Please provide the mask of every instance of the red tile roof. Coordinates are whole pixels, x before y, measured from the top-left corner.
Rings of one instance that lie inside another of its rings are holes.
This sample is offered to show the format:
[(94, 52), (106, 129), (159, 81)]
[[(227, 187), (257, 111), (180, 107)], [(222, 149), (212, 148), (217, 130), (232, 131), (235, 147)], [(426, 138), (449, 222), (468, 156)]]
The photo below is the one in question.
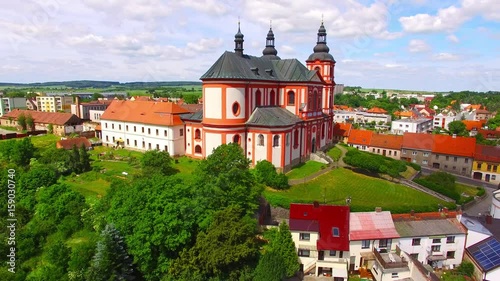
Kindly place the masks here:
[(350, 107), (345, 105), (334, 105), (333, 109), (336, 110), (343, 110), (348, 111), (352, 111), (354, 110)]
[(447, 135), (434, 135), (434, 140), (432, 150), (433, 153), (452, 155), (467, 157), (473, 157), (475, 151), (476, 139), (472, 137), (454, 137)]
[(63, 148), (67, 150), (72, 149), (75, 144), (78, 147), (76, 148), (80, 148), (83, 143), (87, 149), (88, 148), (91, 147), (91, 143), (90, 142), (87, 138), (83, 137), (78, 137), (80, 138), (71, 138), (63, 140), (60, 140), (56, 142), (56, 147), (59, 148)]
[(403, 140), (403, 136), (399, 135), (393, 135), (377, 134), (373, 134), (371, 140), (370, 147), (387, 148), (389, 149), (400, 150), (402, 146)]
[(352, 124), (348, 123), (335, 123), (333, 130), (333, 135), (336, 136), (340, 136), (347, 137), (350, 135), (351, 127), (352, 129)]
[(360, 212), (350, 213), (350, 241), (361, 240), (366, 240), (370, 239), (372, 240), (396, 238), (400, 237), (394, 225), (390, 211), (375, 212)]
[[(304, 204), (290, 204), (290, 231), (317, 231), (314, 229), (319, 229), (319, 238), (317, 241), (317, 250), (332, 250), (349, 251), (349, 223), (350, 211), (348, 206), (344, 206)], [(338, 228), (339, 232), (339, 236), (333, 236), (333, 228)]]
[(500, 138), (500, 131), (494, 130), (487, 130), (479, 129), (478, 132), (478, 134), (480, 134), (485, 138)]
[(50, 112), (46, 112), (27, 110), (14, 109), (10, 112), (0, 117), (4, 119), (12, 118), (16, 120), (19, 115), (23, 114), (26, 116), (31, 115), (35, 123), (50, 124), (56, 125), (77, 124), (81, 124), (82, 122), (80, 118), (75, 115), (70, 113)]
[(395, 111), (394, 114), (395, 116), (404, 117), (412, 118), (413, 117), (417, 117), (416, 113), (412, 111), (402, 111), (404, 112), (399, 111)]
[(387, 113), (387, 111), (381, 108), (377, 107), (374, 107), (365, 112), (370, 113), (385, 114)]
[(476, 110), (481, 109), (482, 105), (480, 104), (472, 104), (468, 106), (464, 109), (467, 110)]
[(350, 133), (348, 142), (349, 144), (364, 145), (369, 146), (371, 142), (373, 131), (368, 130), (364, 130), (352, 129)]
[(488, 146), (484, 145), (476, 144), (475, 151), (474, 160), (479, 161), (484, 161), (491, 162), (500, 163), (500, 147), (496, 146)]
[(403, 136), (402, 147), (402, 148), (420, 150), (425, 150), (430, 151), (432, 150), (433, 142), (433, 135), (431, 134), (419, 133), (413, 133), (405, 132)]
[(140, 101), (130, 101), (116, 100), (108, 107), (101, 117), (101, 120), (110, 120), (130, 122), (168, 126), (178, 125), (183, 124), (179, 114), (191, 112), (171, 102)]
[(483, 127), (483, 126), (486, 122), (486, 120), (462, 120), (462, 122), (466, 125), (466, 129), (469, 131), (473, 130), (477, 130)]

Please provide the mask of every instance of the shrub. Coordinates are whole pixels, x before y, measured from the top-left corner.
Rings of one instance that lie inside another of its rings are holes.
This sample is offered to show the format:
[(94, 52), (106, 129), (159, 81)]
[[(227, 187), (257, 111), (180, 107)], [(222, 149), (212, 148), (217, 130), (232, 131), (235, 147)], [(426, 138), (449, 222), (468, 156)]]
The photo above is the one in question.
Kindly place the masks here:
[(483, 196), (485, 193), (485, 189), (481, 187), (477, 187), (478, 192), (477, 192), (476, 196)]
[(254, 169), (254, 173), (257, 181), (275, 189), (286, 189), (289, 187), (288, 182), (288, 178), (285, 174), (276, 172), (276, 169), (273, 164), (265, 160), (261, 160), (263, 161), (258, 161)]
[(411, 163), (407, 163), (405, 164), (413, 168), (418, 171), (422, 170), (421, 169), (421, 166), (415, 163), (413, 163), (409, 162)]
[(459, 193), (455, 191), (454, 186), (451, 188), (448, 187), (434, 182), (426, 177), (426, 178), (415, 179), (414, 181), (419, 184), (424, 186), (432, 190), (448, 197), (457, 201), (460, 200), (460, 195)]
[(471, 262), (463, 261), (457, 268), (457, 273), (460, 275), (471, 277), (472, 277), (474, 270), (474, 266)]

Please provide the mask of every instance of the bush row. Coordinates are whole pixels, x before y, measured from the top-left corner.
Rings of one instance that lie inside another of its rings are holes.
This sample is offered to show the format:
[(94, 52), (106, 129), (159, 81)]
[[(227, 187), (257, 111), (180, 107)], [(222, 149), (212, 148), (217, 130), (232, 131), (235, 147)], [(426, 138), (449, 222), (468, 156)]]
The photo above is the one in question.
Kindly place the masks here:
[(344, 162), (352, 166), (368, 170), (369, 171), (377, 173), (381, 173), (390, 175), (392, 177), (399, 177), (401, 172), (405, 172), (407, 168), (405, 162), (386, 157), (381, 155), (373, 154), (356, 150), (351, 150), (346, 153)]

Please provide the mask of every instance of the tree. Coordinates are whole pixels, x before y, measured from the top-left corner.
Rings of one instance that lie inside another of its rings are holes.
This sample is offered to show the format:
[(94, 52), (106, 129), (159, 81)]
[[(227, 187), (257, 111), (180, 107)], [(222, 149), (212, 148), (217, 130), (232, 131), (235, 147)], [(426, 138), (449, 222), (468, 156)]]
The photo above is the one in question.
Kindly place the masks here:
[(460, 121), (456, 120), (458, 121), (453, 121), (448, 124), (448, 131), (450, 135), (464, 136), (468, 136), (469, 134), (466, 128), (466, 125), (461, 121)]
[(459, 275), (467, 276), (471, 278), (474, 272), (474, 266), (471, 262), (465, 261), (458, 266), (456, 270)]
[(68, 261), (70, 257), (70, 249), (65, 245), (63, 241), (59, 240), (52, 245), (47, 249), (46, 254), (47, 252), (46, 258), (51, 264), (62, 269), (62, 272), (66, 272), (68, 265)]
[(267, 160), (257, 161), (256, 167), (255, 165), (254, 170), (255, 177), (257, 182), (259, 182), (276, 189), (285, 189), (289, 187), (288, 180), (287, 176), (282, 173), (277, 173), (275, 166)]
[(90, 267), (90, 263), (95, 253), (96, 243), (92, 241), (87, 242), (83, 241), (73, 247), (68, 264), (68, 273), (70, 280), (75, 281), (85, 281), (85, 274), (89, 267)]
[(19, 192), (20, 204), (30, 211), (34, 210), (36, 204), (36, 200), (35, 195), (38, 188), (45, 187), (49, 187), (57, 182), (58, 176), (54, 170), (49, 167), (45, 166), (36, 166), (38, 167), (33, 167), (27, 172), (22, 174), (19, 180)]
[(31, 142), (30, 138), (24, 138), (20, 141), (15, 141), (15, 144), (10, 152), (11, 153), (10, 157), (10, 161), (15, 164), (21, 167), (28, 167), (32, 158), (34, 157), (36, 149), (32, 143)]
[(142, 156), (141, 164), (144, 175), (149, 175), (159, 173), (162, 175), (173, 175), (176, 171), (172, 166), (172, 158), (167, 151), (150, 150), (150, 151), (145, 152), (143, 158)]
[(76, 145), (77, 144), (73, 145), (70, 156), (71, 162), (70, 161), (71, 169), (72, 171), (76, 173), (81, 173), (82, 169), (81, 164), (82, 163), (80, 159), (80, 153)]
[(53, 125), (52, 124), (48, 124), (47, 126), (47, 130), (49, 134), (52, 134), (53, 132)]
[(254, 281), (281, 281), (285, 279), (286, 275), (286, 269), (283, 265), (284, 263), (283, 259), (280, 254), (275, 251), (268, 251), (261, 257), (257, 266), (254, 273)]
[(26, 130), (27, 125), (26, 120), (26, 115), (25, 117), (24, 113), (22, 113), (18, 116), (17, 121), (18, 125), (21, 126), (22, 130)]
[(279, 231), (276, 236), (274, 241), (271, 241), (271, 251), (276, 251), (283, 259), (284, 266), (286, 274), (286, 277), (291, 277), (295, 275), (299, 269), (300, 265), (298, 257), (292, 237), (290, 230), (286, 222), (282, 222), (279, 226)]
[(32, 116), (30, 115), (32, 114), (28, 114), (25, 119), (27, 129), (28, 128), (31, 132), (34, 128), (34, 120)]
[(81, 173), (82, 172), (86, 172), (91, 170), (90, 157), (89, 153), (88, 153), (87, 149), (84, 144), (82, 144), (79, 151), (81, 164), (80, 162)]
[(96, 251), (87, 274), (87, 280), (95, 281), (118, 280), (136, 280), (136, 274), (134, 270), (133, 261), (131, 257), (127, 252), (127, 247), (119, 231), (112, 225), (106, 225), (105, 229), (101, 232), (100, 240), (97, 244)]

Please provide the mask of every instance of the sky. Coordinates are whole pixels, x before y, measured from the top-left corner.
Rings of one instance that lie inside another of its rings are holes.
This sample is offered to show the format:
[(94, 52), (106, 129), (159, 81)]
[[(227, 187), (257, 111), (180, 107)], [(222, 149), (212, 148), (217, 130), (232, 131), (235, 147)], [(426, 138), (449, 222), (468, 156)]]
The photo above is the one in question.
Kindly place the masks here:
[(126, 82), (177, 81), (197, 81), (226, 50), (234, 51), (234, 36), (237, 31), (239, 20), (244, 38), (244, 53), (260, 57), (265, 46), (265, 37), (271, 25), (276, 38), (276, 48), (281, 58), (296, 58), (304, 63), (316, 44), (317, 32), (322, 20), (327, 30), (327, 42), (335, 61), (335, 83), (366, 88), (432, 91), (500, 91), (500, 1), (496, 0), (279, 0), (204, 0), (37, 0), (9, 1), (3, 0), (0, 12), (0, 82), (38, 82), (80, 80), (100, 80)]

